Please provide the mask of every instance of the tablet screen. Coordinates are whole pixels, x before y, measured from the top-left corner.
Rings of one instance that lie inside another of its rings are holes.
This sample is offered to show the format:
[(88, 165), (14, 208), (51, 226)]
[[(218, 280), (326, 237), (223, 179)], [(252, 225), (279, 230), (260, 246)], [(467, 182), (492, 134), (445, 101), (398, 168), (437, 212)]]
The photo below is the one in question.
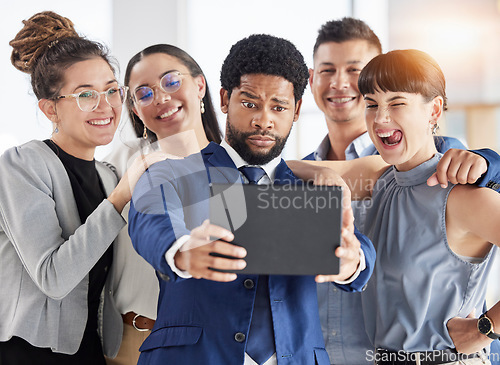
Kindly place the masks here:
[(236, 237), (232, 243), (245, 247), (247, 251), (246, 268), (238, 272), (253, 274), (300, 275), (312, 275), (323, 274), (328, 275), (339, 274), (339, 260), (333, 252), (340, 244), (340, 237), (342, 222), (342, 188), (334, 186), (292, 185), (212, 184), (213, 195), (210, 199), (210, 221), (232, 231)]

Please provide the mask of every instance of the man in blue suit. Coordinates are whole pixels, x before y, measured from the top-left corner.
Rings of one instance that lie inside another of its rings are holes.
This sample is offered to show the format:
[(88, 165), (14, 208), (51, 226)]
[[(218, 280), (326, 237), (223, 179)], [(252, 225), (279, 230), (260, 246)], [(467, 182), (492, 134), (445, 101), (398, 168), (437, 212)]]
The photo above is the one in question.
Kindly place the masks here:
[[(308, 69), (299, 51), (287, 40), (267, 35), (253, 35), (236, 43), (225, 60), (221, 73), (221, 110), (227, 115), (225, 139), (220, 146), (212, 143), (202, 150), (200, 155), (192, 155), (185, 159), (163, 161), (152, 166), (139, 181), (134, 192), (129, 215), (129, 232), (135, 248), (156, 270), (161, 279), (157, 319), (152, 332), (141, 348), (140, 364), (202, 364), (206, 365), (237, 364), (266, 364), (329, 365), (319, 322), (315, 278), (309, 276), (237, 275), (233, 272), (245, 266), (245, 250), (228, 242), (233, 239), (233, 233), (206, 221), (212, 182), (271, 184), (290, 184), (298, 181), (280, 156), (293, 124), (299, 117), (302, 96), (308, 80)], [(364, 287), (372, 272), (375, 255), (371, 242), (353, 227), (351, 211), (346, 210), (342, 235), (343, 245), (334, 252), (342, 261), (340, 272), (334, 276), (316, 276), (318, 282), (333, 281), (338, 288), (347, 291), (359, 291)]]

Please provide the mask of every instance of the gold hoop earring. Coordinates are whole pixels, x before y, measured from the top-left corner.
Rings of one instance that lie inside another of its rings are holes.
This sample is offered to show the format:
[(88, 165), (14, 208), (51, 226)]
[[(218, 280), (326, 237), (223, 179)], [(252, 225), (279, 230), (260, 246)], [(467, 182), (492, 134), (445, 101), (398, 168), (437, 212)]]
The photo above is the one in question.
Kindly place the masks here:
[(200, 107), (201, 114), (204, 114), (205, 112), (205, 106), (203, 100), (201, 100)]
[(144, 125), (143, 138), (144, 139), (146, 140), (148, 137), (146, 125), (145, 127)]

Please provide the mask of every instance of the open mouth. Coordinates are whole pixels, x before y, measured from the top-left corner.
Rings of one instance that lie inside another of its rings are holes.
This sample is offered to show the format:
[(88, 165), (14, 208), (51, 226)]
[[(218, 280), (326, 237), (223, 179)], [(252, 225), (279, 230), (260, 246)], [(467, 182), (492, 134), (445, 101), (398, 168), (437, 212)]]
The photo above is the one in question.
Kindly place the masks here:
[(110, 124), (111, 122), (111, 118), (108, 118), (104, 119), (100, 119), (90, 120), (86, 122), (89, 124), (95, 126), (105, 126)]
[(178, 107), (177, 108), (171, 109), (166, 112), (162, 114), (157, 117), (159, 119), (165, 119), (170, 117), (176, 113), (182, 108)]
[(390, 131), (384, 132), (377, 132), (377, 135), (382, 141), (385, 145), (390, 147), (395, 146), (401, 142), (403, 136), (401, 131), (395, 129)]

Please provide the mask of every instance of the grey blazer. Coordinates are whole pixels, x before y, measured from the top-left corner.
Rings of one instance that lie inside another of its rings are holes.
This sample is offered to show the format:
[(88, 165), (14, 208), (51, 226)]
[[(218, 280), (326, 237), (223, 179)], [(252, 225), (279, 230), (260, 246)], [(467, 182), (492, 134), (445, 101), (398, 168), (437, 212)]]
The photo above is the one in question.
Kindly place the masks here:
[[(35, 346), (51, 348), (55, 352), (73, 354), (79, 349), (87, 319), (87, 296), (89, 271), (112, 243), (126, 222), (106, 198), (82, 225), (79, 216), (69, 179), (64, 167), (53, 151), (41, 141), (32, 141), (23, 145), (7, 150), (0, 158), (0, 341), (7, 341), (13, 336), (19, 336)], [(120, 346), (123, 322), (113, 303), (111, 288), (112, 279), (110, 274), (103, 292), (99, 317), (99, 324), (105, 354), (114, 358)], [(106, 192), (110, 194), (118, 179), (109, 168), (100, 163), (95, 163)]]

